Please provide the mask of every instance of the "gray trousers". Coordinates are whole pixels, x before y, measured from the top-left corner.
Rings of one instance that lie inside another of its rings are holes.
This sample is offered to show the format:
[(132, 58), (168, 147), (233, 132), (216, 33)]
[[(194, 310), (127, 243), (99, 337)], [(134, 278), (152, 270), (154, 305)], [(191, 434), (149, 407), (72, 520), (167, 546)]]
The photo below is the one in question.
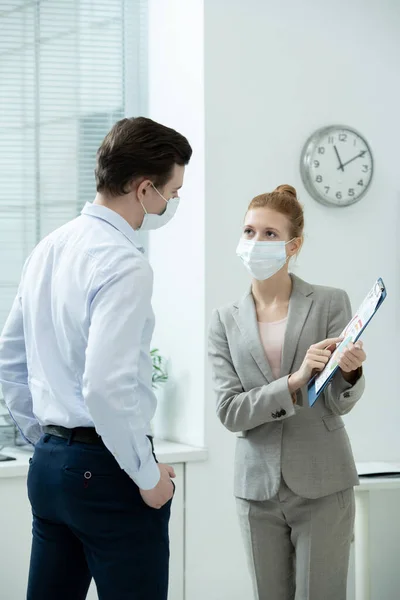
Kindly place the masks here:
[(279, 492), (274, 498), (266, 501), (251, 501), (237, 498), (238, 514), (254, 588), (254, 596), (256, 600), (345, 600), (350, 548), (354, 528), (355, 502), (353, 488), (314, 500), (302, 498), (293, 493), (282, 480)]

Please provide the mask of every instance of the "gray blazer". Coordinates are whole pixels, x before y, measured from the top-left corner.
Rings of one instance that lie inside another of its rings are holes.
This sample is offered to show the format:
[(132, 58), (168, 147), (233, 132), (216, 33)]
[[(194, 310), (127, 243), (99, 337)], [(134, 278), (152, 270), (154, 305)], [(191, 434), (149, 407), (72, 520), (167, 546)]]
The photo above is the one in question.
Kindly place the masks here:
[(347, 294), (341, 290), (311, 285), (292, 275), (293, 287), (289, 305), (288, 321), (284, 342), (280, 378), (274, 379), (260, 340), (255, 307), (251, 291), (238, 303), (214, 311), (209, 334), (209, 352), (217, 401), (217, 415), (227, 429), (238, 434), (236, 450), (234, 492), (237, 497), (252, 500), (265, 500), (273, 497), (278, 491), (282, 474), (288, 486), (298, 495), (311, 499), (342, 491), (359, 483), (351, 448), (341, 415), (348, 413), (363, 394), (365, 384), (363, 375), (353, 387), (345, 381), (339, 371), (333, 380), (311, 409), (307, 404), (307, 389), (299, 390), (295, 405), (288, 389), (288, 376), (300, 367), (310, 345), (326, 338), (338, 336), (351, 318), (351, 308)]

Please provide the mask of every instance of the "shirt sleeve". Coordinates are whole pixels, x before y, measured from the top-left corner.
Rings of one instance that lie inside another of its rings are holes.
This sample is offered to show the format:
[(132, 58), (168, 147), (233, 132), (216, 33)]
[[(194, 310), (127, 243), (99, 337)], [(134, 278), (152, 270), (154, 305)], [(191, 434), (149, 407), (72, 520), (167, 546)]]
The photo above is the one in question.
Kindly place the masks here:
[(90, 312), (90, 324), (83, 382), (83, 396), (97, 431), (120, 465), (141, 489), (153, 489), (160, 479), (159, 469), (154, 458), (150, 442), (146, 434), (148, 424), (143, 411), (144, 403), (149, 401), (148, 391), (139, 371), (141, 353), (146, 350), (141, 347), (145, 324), (151, 310), (152, 272), (133, 257), (121, 260), (116, 273), (104, 278), (91, 303)]
[(0, 338), (0, 380), (6, 405), (14, 421), (25, 439), (32, 444), (35, 445), (42, 435), (42, 429), (33, 412), (32, 399), (28, 384), (28, 373), (22, 310), (20, 295), (18, 292)]

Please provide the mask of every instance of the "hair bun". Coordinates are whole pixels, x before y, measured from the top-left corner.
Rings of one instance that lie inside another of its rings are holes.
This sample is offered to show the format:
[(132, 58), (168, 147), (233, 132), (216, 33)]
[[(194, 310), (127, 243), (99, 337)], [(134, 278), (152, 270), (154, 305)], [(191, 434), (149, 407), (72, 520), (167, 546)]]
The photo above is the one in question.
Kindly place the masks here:
[(275, 189), (275, 193), (276, 192), (289, 195), (293, 197), (293, 198), (297, 200), (297, 194), (296, 190), (293, 186), (286, 184), (284, 184), (279, 186)]

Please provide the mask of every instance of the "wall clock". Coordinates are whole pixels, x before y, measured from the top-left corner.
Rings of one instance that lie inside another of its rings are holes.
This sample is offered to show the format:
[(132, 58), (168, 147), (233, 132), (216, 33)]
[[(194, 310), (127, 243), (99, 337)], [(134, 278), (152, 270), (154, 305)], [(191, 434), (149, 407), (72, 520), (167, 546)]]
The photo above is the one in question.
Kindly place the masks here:
[(303, 182), (307, 190), (313, 198), (324, 205), (340, 207), (348, 206), (360, 200), (367, 192), (371, 183), (373, 174), (373, 158), (368, 143), (362, 135), (351, 127), (334, 125), (322, 128), (313, 133), (307, 141), (302, 151), (300, 168)]

